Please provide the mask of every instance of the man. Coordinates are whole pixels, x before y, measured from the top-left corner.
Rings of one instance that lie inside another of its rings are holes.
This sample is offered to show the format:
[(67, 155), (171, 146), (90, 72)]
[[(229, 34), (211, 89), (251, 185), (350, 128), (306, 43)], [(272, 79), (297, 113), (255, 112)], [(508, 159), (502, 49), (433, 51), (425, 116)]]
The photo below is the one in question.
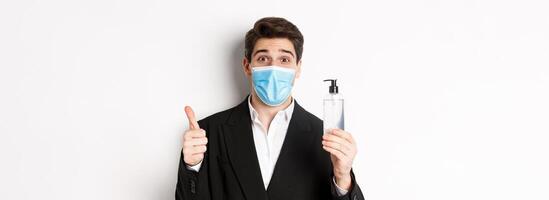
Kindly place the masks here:
[(250, 95), (237, 106), (210, 116), (197, 122), (193, 111), (188, 105), (185, 109), (189, 122), (189, 129), (184, 133), (182, 154), (179, 168), (176, 195), (177, 200), (199, 199), (210, 200), (289, 200), (293, 199), (306, 200), (343, 199), (360, 200), (364, 198), (351, 169), (356, 152), (356, 144), (351, 134), (339, 129), (330, 130), (324, 134), (322, 121), (302, 108), (291, 95), (292, 86), (301, 73), (301, 58), (303, 50), (303, 36), (295, 25), (282, 18), (269, 17), (258, 20), (246, 35), (245, 42), (245, 55), (242, 62), (243, 70), (249, 81)]

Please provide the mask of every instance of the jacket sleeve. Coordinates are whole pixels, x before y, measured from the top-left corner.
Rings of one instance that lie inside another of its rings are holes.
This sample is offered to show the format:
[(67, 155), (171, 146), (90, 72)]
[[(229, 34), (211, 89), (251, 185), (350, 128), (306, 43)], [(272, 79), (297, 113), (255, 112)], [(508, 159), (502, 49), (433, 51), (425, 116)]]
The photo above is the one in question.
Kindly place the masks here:
[(352, 170), (351, 171), (351, 180), (352, 178), (351, 188), (348, 193), (342, 196), (339, 196), (336, 190), (336, 186), (334, 184), (332, 180), (331, 182), (331, 189), (332, 199), (335, 200), (365, 200), (364, 196), (361, 190), (356, 181), (355, 176)]
[[(186, 164), (184, 161), (184, 156), (181, 150), (180, 155), (180, 159), (178, 171), (178, 177), (176, 186), (175, 197), (176, 200), (206, 200), (210, 199), (208, 184), (209, 177), (208, 172), (209, 165), (208, 160), (208, 150), (205, 154), (200, 168), (198, 172), (188, 169)], [(202, 120), (198, 122), (200, 127), (206, 131), (206, 134), (208, 137), (207, 122), (208, 121)], [(209, 150), (209, 143), (207, 146)]]

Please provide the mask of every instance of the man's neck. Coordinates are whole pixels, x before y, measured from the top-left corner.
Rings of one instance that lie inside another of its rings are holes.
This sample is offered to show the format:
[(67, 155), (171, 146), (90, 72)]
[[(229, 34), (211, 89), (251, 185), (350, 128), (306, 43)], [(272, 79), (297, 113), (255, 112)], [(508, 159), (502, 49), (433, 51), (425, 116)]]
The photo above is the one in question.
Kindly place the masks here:
[(251, 94), (251, 104), (258, 114), (259, 119), (268, 132), (269, 126), (274, 117), (278, 112), (283, 110), (289, 107), (292, 102), (293, 98), (293, 97), (290, 96), (284, 103), (278, 106), (271, 106), (267, 105), (260, 100), (255, 94)]

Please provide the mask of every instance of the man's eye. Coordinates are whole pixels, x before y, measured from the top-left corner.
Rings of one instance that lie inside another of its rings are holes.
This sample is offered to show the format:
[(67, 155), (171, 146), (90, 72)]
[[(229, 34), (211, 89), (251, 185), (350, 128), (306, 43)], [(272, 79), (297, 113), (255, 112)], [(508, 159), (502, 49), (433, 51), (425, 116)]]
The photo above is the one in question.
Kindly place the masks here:
[(291, 61), (287, 58), (282, 58), (282, 62), (286, 62), (284, 63), (289, 62)]
[(261, 61), (266, 61), (267, 59), (268, 58), (261, 56), (263, 57), (260, 57), (256, 60)]

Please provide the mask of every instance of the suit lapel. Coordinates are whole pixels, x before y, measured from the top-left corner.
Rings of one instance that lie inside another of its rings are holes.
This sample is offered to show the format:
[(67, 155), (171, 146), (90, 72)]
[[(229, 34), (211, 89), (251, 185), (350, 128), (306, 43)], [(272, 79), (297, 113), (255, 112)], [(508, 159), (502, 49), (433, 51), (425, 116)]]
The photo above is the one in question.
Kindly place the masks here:
[(266, 199), (266, 193), (264, 188), (259, 164), (252, 133), (251, 122), (247, 100), (247, 97), (246, 100), (236, 107), (229, 118), (228, 124), (223, 126), (224, 130), (224, 136), (226, 141), (229, 158), (246, 199), (255, 200), (259, 200)]
[[(223, 126), (223, 134), (226, 141), (229, 158), (241, 187), (247, 199), (256, 200), (262, 200), (268, 198), (264, 187), (254, 142), (247, 98), (241, 104), (236, 107), (229, 118), (228, 123)], [(278, 158), (267, 191), (278, 196), (292, 195), (283, 193), (290, 187), (293, 176), (292, 170), (296, 170), (291, 166), (298, 162), (293, 154), (302, 150), (303, 146), (309, 146), (313, 139), (314, 134), (310, 133), (311, 128), (305, 110), (295, 101), (294, 110), (288, 128), (279, 157)]]
[(311, 127), (305, 111), (296, 101), (294, 109), (289, 125), (287, 133), (284, 140), (282, 148), (276, 163), (270, 183), (268, 187), (268, 194), (279, 196), (282, 200), (286, 197), (290, 198), (292, 196), (286, 196), (290, 194), (286, 191), (291, 191), (288, 187), (292, 187), (292, 180), (295, 179), (295, 169), (294, 165), (299, 163), (299, 156), (294, 156), (301, 153), (302, 153), (304, 147), (308, 147), (313, 140), (314, 135), (310, 133)]

